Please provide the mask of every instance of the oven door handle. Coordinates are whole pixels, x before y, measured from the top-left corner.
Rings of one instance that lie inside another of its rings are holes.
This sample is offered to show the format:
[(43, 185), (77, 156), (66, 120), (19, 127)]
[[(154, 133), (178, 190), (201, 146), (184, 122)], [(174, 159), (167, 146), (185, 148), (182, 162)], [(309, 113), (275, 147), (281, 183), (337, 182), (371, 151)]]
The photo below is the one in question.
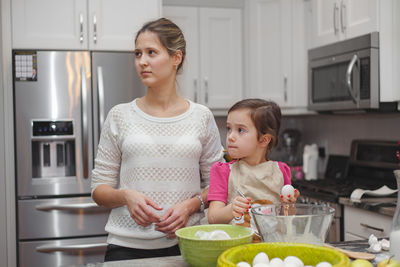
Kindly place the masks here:
[(44, 204), (38, 205), (34, 208), (41, 211), (60, 210), (69, 210), (73, 211), (85, 209), (83, 210), (106, 210), (107, 208), (99, 206), (96, 203), (90, 202), (86, 203), (79, 203), (59, 204)]
[(369, 225), (364, 223), (360, 223), (360, 226), (370, 229), (381, 232), (384, 232), (384, 229), (372, 226)]
[(92, 243), (90, 244), (85, 244), (65, 245), (43, 245), (36, 248), (36, 251), (44, 253), (59, 252), (67, 252), (85, 250), (89, 250), (104, 249), (106, 248), (108, 244), (106, 243)]
[(351, 79), (354, 66), (357, 62), (357, 68), (359, 65), (359, 60), (357, 55), (355, 53), (352, 58), (347, 68), (346, 75), (346, 84), (351, 97), (353, 102), (359, 106), (359, 102), (358, 100), (359, 92), (358, 94), (354, 91)]

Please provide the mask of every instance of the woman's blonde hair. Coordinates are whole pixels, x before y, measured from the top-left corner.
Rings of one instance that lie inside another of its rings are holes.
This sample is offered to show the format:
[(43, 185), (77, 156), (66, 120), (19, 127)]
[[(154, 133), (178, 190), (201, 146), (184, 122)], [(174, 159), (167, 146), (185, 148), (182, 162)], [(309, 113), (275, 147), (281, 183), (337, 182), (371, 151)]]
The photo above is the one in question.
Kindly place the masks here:
[(185, 58), (186, 52), (186, 42), (183, 34), (180, 28), (174, 23), (170, 20), (165, 18), (161, 18), (156, 20), (145, 23), (142, 27), (138, 32), (135, 39), (135, 44), (138, 37), (141, 33), (148, 31), (155, 33), (158, 37), (161, 43), (167, 50), (170, 55), (174, 55), (178, 51), (182, 51), (182, 59), (180, 63), (177, 68), (177, 72), (181, 69)]

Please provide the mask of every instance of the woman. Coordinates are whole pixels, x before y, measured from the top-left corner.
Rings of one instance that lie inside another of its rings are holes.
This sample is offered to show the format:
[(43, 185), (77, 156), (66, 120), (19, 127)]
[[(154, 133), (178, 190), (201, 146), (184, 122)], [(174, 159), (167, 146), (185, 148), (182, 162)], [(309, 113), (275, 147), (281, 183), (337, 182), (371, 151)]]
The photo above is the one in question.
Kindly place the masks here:
[(103, 127), (92, 177), (92, 197), (97, 204), (112, 208), (106, 227), (109, 244), (104, 261), (153, 257), (179, 255), (175, 231), (187, 225), (199, 224), (207, 197), (208, 190), (200, 191), (208, 184), (211, 165), (217, 161), (222, 160), (223, 154), (218, 130), (212, 114), (208, 108), (178, 96), (175, 83), (177, 71), (181, 69), (185, 56), (185, 41), (181, 30), (170, 20), (162, 18), (144, 25), (137, 35), (135, 41), (135, 64), (136, 70), (147, 90), (146, 95), (129, 103), (117, 105), (109, 113)]

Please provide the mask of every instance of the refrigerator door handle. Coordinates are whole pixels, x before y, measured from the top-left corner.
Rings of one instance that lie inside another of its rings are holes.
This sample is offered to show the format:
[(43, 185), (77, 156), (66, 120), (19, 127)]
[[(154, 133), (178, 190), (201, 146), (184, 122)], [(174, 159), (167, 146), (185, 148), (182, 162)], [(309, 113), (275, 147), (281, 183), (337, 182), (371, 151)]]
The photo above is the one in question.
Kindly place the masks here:
[(87, 109), (88, 109), (87, 93), (86, 72), (85, 67), (82, 66), (81, 71), (81, 104), (81, 109), (82, 143), (82, 154), (84, 178), (87, 179), (88, 177), (88, 123), (88, 113)]
[(106, 248), (108, 244), (106, 243), (94, 243), (90, 244), (85, 244), (65, 245), (43, 245), (36, 248), (36, 251), (44, 253), (57, 252), (67, 252), (83, 250), (104, 249)]
[(99, 65), (97, 69), (98, 73), (98, 92), (99, 110), (99, 132), (101, 132), (105, 120), (105, 116), (104, 111), (105, 110), (104, 105), (104, 85), (102, 67), (100, 66)]
[(107, 208), (99, 206), (96, 203), (92, 202), (88, 202), (86, 203), (79, 203), (59, 204), (43, 204), (35, 206), (36, 210), (44, 211), (57, 210), (67, 210), (72, 211), (85, 209), (83, 210), (100, 210), (107, 209)]

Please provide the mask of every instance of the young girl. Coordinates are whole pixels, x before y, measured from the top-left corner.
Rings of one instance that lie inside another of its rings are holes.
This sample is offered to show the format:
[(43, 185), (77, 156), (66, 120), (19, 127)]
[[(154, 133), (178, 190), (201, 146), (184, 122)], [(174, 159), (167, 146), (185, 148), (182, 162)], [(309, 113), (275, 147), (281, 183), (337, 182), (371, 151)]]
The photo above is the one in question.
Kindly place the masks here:
[[(272, 149), (277, 143), (281, 117), (281, 112), (279, 106), (273, 102), (260, 99), (245, 99), (234, 104), (228, 112), (227, 123), (227, 133), (226, 144), (228, 153), (235, 161), (224, 163), (216, 162), (211, 168), (208, 200), (210, 204), (208, 214), (209, 223), (229, 223), (235, 218), (240, 218), (251, 206), (250, 199), (261, 200), (265, 203), (288, 202), (295, 202), (300, 193), (295, 189), (295, 195), (287, 198), (280, 194), (283, 186), (291, 183), (290, 168), (284, 163), (269, 160), (268, 156)], [(247, 199), (238, 194), (238, 189), (243, 192)]]

